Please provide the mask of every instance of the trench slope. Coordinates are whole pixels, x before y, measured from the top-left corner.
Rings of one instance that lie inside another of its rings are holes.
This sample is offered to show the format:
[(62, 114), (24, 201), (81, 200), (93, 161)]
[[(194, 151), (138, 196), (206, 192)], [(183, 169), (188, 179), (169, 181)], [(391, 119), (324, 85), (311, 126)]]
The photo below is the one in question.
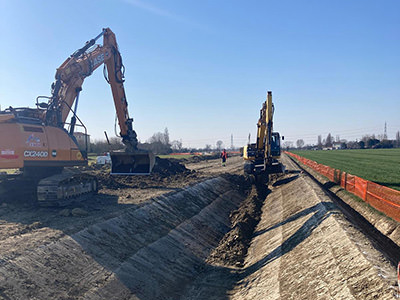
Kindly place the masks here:
[(246, 196), (236, 180), (230, 180), (219, 177), (210, 179), (172, 195), (158, 197), (148, 204), (136, 209), (128, 209), (120, 216), (92, 225), (70, 236), (65, 235), (51, 243), (45, 242), (41, 246), (30, 249), (21, 255), (13, 257), (0, 256), (0, 299), (74, 299), (78, 298), (89, 299), (172, 299), (177, 298), (181, 290), (195, 278), (205, 267), (205, 260), (213, 248), (217, 246), (219, 241), (230, 228), (229, 213), (237, 208)]
[(393, 299), (394, 289), (392, 285), (395, 271), (360, 231), (312, 179), (302, 172), (284, 156), (283, 161), (289, 171), (270, 184), (270, 192), (265, 199), (262, 209), (260, 221), (253, 234), (243, 266), (228, 264), (210, 264), (191, 284), (186, 286), (179, 299), (250, 299), (254, 300), (279, 299)]
[[(393, 291), (392, 287), (383, 274), (389, 274), (391, 270), (390, 265), (383, 261), (382, 255), (371, 246), (368, 240), (342, 212), (311, 178), (301, 173), (287, 175), (288, 177), (276, 182), (272, 187), (272, 193), (268, 196), (263, 208), (262, 218), (257, 228), (243, 269), (240, 274), (240, 279), (232, 292), (232, 299), (393, 299)], [(288, 169), (294, 172), (299, 172), (298, 168), (284, 156), (284, 162)]]

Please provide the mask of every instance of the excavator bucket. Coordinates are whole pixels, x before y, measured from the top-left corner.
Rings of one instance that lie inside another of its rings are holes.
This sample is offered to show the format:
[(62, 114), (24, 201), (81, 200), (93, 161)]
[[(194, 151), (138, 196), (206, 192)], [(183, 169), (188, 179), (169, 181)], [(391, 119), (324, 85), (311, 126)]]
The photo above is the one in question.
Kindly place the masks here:
[(111, 161), (111, 175), (149, 175), (153, 168), (155, 162), (155, 158), (153, 153), (142, 150), (144, 151), (126, 152), (121, 151), (121, 152), (116, 151), (110, 153)]

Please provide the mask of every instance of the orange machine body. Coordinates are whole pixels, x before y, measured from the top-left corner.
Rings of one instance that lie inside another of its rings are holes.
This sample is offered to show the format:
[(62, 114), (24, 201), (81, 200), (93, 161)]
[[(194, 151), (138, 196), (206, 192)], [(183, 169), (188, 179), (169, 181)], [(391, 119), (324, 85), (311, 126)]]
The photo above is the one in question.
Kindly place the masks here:
[(15, 168), (38, 167), (60, 167), (69, 166), (86, 165), (87, 161), (83, 156), (76, 143), (64, 129), (57, 127), (22, 122), (14, 117), (13, 113), (0, 115), (0, 164), (1, 168)]

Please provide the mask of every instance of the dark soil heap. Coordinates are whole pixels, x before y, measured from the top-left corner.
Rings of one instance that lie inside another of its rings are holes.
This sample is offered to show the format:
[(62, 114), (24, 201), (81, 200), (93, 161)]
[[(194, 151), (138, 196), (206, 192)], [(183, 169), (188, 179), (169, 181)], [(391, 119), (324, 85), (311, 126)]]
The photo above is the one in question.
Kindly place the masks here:
[(173, 159), (163, 159), (156, 156), (156, 161), (151, 174), (147, 175), (126, 176), (120, 175), (116, 176), (110, 175), (109, 170), (102, 169), (98, 172), (96, 174), (100, 187), (111, 189), (132, 188), (143, 188), (155, 186), (158, 186), (166, 180), (171, 181), (183, 178), (181, 177), (196, 176), (195, 172), (188, 169), (181, 163), (177, 160)]
[(216, 154), (208, 155), (196, 155), (185, 159), (186, 162), (191, 163), (195, 163), (199, 162), (204, 161), (215, 159), (221, 158), (219, 153)]
[(232, 229), (226, 234), (215, 249), (211, 253), (206, 262), (226, 265), (235, 265), (240, 267), (243, 266), (244, 259), (247, 254), (248, 248), (252, 238), (253, 233), (260, 219), (262, 205), (269, 191), (266, 185), (253, 185), (249, 195), (241, 204), (239, 208), (230, 214), (231, 226)]
[(156, 156), (156, 160), (155, 165), (153, 169), (153, 174), (156, 174), (160, 176), (168, 176), (187, 172), (192, 172), (181, 163), (175, 159), (164, 159), (157, 157)]

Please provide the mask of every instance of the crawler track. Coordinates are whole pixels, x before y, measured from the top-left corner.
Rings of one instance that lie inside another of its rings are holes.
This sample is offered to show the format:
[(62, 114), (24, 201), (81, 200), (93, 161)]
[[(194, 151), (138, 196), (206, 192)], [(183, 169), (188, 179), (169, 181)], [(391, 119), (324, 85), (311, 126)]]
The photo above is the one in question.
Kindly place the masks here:
[(65, 206), (77, 202), (83, 201), (89, 198), (94, 194), (97, 193), (98, 187), (97, 181), (95, 177), (91, 175), (83, 173), (73, 173), (67, 172), (51, 176), (42, 179), (38, 179), (27, 177), (21, 174), (3, 176), (0, 180), (0, 202), (17, 203), (28, 205), (38, 205), (43, 207), (60, 206)]
[(95, 177), (88, 174), (81, 173), (79, 174), (64, 173), (51, 176), (40, 180), (37, 187), (37, 194), (38, 204), (41, 206), (65, 206), (77, 201), (82, 201), (94, 194), (97, 193), (98, 187), (97, 181)]

